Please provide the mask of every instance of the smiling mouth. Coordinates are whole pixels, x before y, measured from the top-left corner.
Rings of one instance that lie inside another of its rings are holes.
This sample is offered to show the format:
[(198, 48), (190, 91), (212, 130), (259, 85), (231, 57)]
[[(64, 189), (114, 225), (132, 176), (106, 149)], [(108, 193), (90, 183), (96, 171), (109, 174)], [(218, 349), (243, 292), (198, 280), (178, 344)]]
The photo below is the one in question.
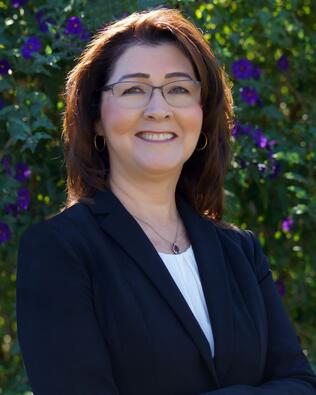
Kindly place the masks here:
[(140, 132), (136, 134), (136, 136), (144, 141), (149, 142), (166, 142), (174, 140), (177, 136), (176, 137), (175, 133), (163, 132)]

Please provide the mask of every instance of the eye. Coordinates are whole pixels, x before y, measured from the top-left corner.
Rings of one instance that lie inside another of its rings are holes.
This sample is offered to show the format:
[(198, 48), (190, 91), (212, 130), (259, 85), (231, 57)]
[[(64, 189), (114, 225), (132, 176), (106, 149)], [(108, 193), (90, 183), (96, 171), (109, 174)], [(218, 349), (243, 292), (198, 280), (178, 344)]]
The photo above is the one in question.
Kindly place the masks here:
[(172, 87), (168, 93), (174, 93), (178, 94), (181, 93), (179, 94), (186, 93), (184, 94), (189, 93), (190, 93), (187, 89), (181, 86), (175, 86), (173, 87)]
[(145, 93), (142, 87), (138, 86), (134, 86), (124, 90), (122, 94), (124, 95), (127, 94), (140, 94)]

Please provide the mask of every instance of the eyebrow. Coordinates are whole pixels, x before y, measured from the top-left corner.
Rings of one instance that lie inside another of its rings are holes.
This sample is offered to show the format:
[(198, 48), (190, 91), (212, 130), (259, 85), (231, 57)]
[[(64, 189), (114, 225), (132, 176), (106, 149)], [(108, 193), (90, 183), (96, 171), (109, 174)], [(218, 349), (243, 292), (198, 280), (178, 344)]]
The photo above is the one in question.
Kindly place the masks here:
[[(150, 75), (145, 73), (137, 72), (138, 73), (126, 74), (119, 78), (118, 82), (124, 79), (129, 78), (150, 78)], [(186, 77), (192, 79), (191, 75), (187, 74), (189, 73), (179, 72), (173, 72), (171, 73), (167, 73), (165, 76), (165, 78), (179, 77)]]

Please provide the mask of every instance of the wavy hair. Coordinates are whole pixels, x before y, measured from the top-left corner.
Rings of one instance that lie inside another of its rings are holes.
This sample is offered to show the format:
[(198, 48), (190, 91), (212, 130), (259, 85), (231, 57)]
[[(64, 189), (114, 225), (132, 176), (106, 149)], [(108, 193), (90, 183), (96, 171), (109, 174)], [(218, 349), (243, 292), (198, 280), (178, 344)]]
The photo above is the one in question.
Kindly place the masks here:
[[(67, 76), (65, 94), (66, 106), (63, 119), (63, 131), (64, 153), (67, 172), (67, 198), (64, 209), (82, 201), (90, 201), (96, 190), (109, 189), (109, 179), (110, 165), (107, 149), (100, 153), (94, 147), (95, 123), (100, 117), (101, 89), (109, 80), (117, 61), (127, 48), (138, 44), (154, 46), (165, 43), (172, 43), (178, 47), (191, 62), (198, 80), (201, 82), (201, 102), (203, 113), (202, 131), (207, 135), (208, 143), (204, 150), (194, 152), (184, 165), (178, 181), (177, 188), (191, 205), (201, 214), (219, 223), (222, 219), (224, 207), (224, 179), (230, 160), (230, 137), (233, 124), (233, 103), (230, 83), (224, 70), (219, 64), (203, 34), (191, 21), (183, 16), (178, 9), (159, 8), (133, 13), (126, 17), (108, 24), (96, 33), (81, 54), (76, 64)], [(203, 145), (203, 138), (197, 145)]]

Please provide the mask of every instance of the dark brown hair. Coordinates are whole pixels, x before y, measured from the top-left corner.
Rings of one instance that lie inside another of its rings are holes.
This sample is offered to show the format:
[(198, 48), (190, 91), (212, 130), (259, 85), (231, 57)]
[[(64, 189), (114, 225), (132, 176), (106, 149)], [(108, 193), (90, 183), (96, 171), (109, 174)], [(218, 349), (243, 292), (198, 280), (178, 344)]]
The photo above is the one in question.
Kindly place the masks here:
[[(96, 33), (79, 58), (77, 63), (68, 75), (66, 87), (66, 107), (63, 124), (63, 134), (65, 159), (67, 170), (67, 198), (65, 208), (81, 201), (88, 201), (94, 194), (96, 190), (108, 189), (109, 161), (107, 149), (100, 154), (94, 147), (95, 123), (100, 117), (101, 88), (109, 79), (118, 59), (126, 49), (133, 45), (141, 44), (154, 46), (164, 43), (172, 43), (178, 47), (191, 62), (197, 78), (201, 83), (201, 103), (203, 111), (202, 131), (207, 135), (208, 143), (204, 150), (194, 152), (184, 165), (177, 186), (177, 191), (181, 192), (189, 203), (201, 214), (219, 223), (223, 215), (224, 197), (224, 179), (230, 159), (230, 132), (232, 127), (233, 109), (232, 95), (227, 76), (216, 60), (207, 42), (199, 29), (176, 9), (160, 8), (134, 13), (122, 19), (110, 23)], [(197, 146), (203, 145), (203, 135)]]

